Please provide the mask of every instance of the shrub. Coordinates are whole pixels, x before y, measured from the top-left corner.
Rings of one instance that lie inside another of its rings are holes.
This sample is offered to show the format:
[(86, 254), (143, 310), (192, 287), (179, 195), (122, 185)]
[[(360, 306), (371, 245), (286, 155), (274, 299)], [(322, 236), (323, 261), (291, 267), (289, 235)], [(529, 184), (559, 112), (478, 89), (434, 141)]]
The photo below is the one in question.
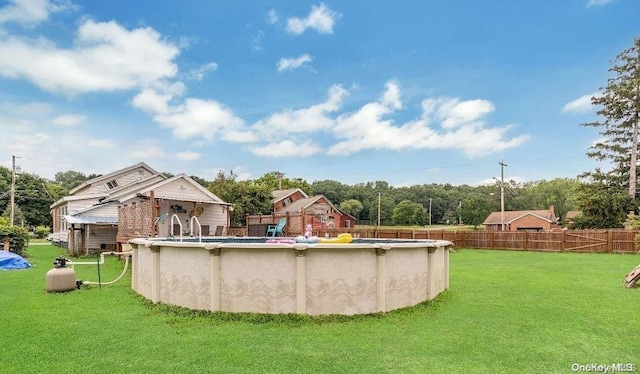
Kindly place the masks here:
[(4, 226), (0, 226), (0, 235), (1, 245), (4, 245), (5, 241), (9, 243), (9, 249), (10, 251), (19, 255), (25, 257), (29, 239), (29, 234), (28, 230), (22, 227), (18, 226), (10, 226), (6, 225)]
[(41, 239), (45, 238), (47, 235), (51, 233), (50, 227), (46, 226), (37, 226), (34, 231), (36, 238)]

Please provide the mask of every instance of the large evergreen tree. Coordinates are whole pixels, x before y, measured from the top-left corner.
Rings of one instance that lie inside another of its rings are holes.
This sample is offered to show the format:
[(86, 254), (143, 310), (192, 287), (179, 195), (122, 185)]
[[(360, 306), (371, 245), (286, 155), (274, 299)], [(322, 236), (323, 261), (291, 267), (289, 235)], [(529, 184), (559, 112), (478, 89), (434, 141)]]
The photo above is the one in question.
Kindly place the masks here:
[(587, 152), (588, 156), (600, 161), (610, 161), (612, 165), (611, 171), (607, 172), (597, 169), (593, 172), (588, 172), (582, 175), (588, 177), (593, 181), (608, 181), (604, 184), (613, 184), (620, 185), (626, 188), (630, 198), (635, 199), (637, 186), (638, 138), (639, 134), (640, 118), (640, 38), (634, 38), (632, 47), (619, 54), (609, 70), (616, 75), (609, 79), (606, 87), (601, 88), (601, 94), (592, 98), (592, 104), (598, 106), (597, 114), (603, 120), (582, 124), (582, 126), (599, 128), (603, 139), (590, 147)]

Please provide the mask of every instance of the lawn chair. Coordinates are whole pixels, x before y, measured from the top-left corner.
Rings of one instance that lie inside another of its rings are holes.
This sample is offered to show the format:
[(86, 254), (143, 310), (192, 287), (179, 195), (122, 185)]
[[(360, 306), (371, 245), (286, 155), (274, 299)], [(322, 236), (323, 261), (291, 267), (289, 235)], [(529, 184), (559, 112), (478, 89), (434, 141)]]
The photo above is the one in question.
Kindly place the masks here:
[(279, 234), (284, 237), (284, 233), (283, 230), (286, 224), (287, 220), (284, 216), (283, 219), (282, 217), (277, 225), (269, 225), (267, 228), (266, 235), (275, 237)]

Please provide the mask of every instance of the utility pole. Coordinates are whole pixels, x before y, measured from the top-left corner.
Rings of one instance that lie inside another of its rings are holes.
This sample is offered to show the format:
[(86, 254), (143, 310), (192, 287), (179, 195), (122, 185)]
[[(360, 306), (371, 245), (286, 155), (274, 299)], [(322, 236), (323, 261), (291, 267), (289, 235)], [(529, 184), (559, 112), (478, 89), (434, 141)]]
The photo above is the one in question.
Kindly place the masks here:
[(377, 220), (376, 233), (375, 237), (378, 238), (379, 238), (379, 234), (381, 219), (381, 194), (379, 191), (378, 196), (378, 213)]
[(12, 177), (11, 181), (10, 200), (10, 226), (14, 226), (15, 206), (15, 195), (16, 173), (16, 157), (14, 154), (12, 157)]
[(379, 191), (378, 198), (378, 214), (377, 225), (379, 228), (381, 221), (381, 194)]
[(432, 198), (429, 198), (429, 226), (433, 225), (432, 224)]
[(500, 183), (501, 193), (501, 230), (503, 231), (505, 230), (504, 211), (504, 167), (507, 167), (507, 164), (502, 161), (498, 162), (501, 166), (501, 179)]

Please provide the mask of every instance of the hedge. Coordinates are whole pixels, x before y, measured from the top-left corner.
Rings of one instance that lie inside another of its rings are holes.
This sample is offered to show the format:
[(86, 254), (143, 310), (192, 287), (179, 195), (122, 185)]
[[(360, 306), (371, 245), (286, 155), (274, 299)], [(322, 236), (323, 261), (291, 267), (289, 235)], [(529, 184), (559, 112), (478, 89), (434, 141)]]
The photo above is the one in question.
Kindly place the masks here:
[(19, 255), (25, 257), (26, 253), (26, 249), (28, 245), (29, 239), (29, 234), (28, 230), (22, 227), (18, 226), (0, 226), (0, 239), (3, 250), (5, 243), (9, 242), (9, 251), (10, 251)]

